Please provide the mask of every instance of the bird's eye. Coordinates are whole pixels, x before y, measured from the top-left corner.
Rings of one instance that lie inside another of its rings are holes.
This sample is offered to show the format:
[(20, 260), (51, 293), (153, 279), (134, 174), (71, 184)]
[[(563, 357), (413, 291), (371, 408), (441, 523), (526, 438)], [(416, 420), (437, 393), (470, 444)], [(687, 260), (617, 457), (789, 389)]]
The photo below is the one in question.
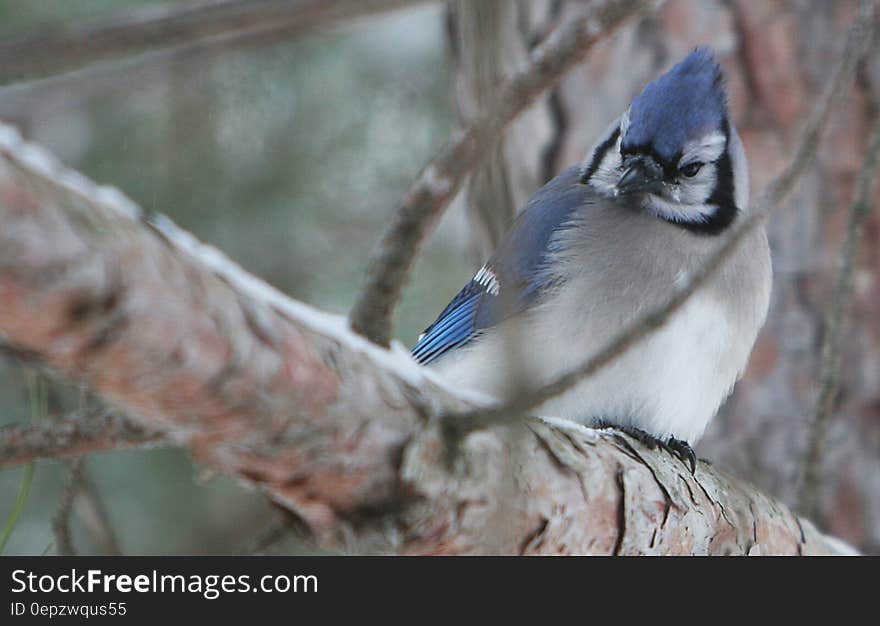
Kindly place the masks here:
[(699, 162), (695, 162), (684, 166), (679, 170), (681, 174), (685, 177), (689, 178), (693, 178), (699, 172), (703, 165), (704, 164)]

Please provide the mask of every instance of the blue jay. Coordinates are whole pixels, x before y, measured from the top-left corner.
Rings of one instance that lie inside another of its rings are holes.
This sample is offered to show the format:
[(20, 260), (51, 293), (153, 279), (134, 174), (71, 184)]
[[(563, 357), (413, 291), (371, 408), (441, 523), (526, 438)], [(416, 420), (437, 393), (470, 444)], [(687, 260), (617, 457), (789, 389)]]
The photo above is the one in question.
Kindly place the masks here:
[[(563, 172), (533, 195), (491, 257), (423, 334), (411, 353), (418, 362), (429, 365), (452, 383), (503, 398), (514, 379), (538, 387), (579, 364), (648, 309), (658, 306), (717, 248), (718, 237), (748, 211), (748, 172), (743, 146), (728, 114), (722, 72), (709, 50), (700, 47), (658, 79), (647, 85), (590, 150), (584, 162)], [(590, 426), (615, 427), (634, 434), (653, 447), (658, 443), (695, 467), (692, 447), (742, 374), (770, 303), (771, 261), (764, 228), (754, 230), (718, 272), (661, 329), (578, 386), (539, 407), (539, 415), (570, 420)]]

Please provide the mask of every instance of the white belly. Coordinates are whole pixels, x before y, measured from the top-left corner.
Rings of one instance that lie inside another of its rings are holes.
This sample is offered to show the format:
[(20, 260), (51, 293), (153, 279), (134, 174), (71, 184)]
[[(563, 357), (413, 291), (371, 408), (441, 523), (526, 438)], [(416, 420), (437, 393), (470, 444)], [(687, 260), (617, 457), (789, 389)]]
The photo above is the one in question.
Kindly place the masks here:
[[(672, 436), (694, 444), (729, 393), (745, 365), (760, 324), (751, 329), (735, 328), (712, 296), (699, 292), (660, 329), (636, 345), (609, 365), (568, 392), (545, 403), (535, 413), (540, 416), (563, 418), (589, 425), (599, 420), (638, 428), (662, 439)], [(504, 322), (502, 332), (491, 332), (468, 347), (458, 350), (439, 362), (435, 368), (455, 384), (479, 390), (503, 398), (510, 386), (539, 385), (584, 362), (620, 329), (586, 321), (587, 327), (574, 328), (571, 321), (545, 311), (538, 323), (527, 319)], [(524, 365), (520, 368), (510, 367), (513, 357)], [(505, 335), (517, 343), (513, 346), (503, 341)]]

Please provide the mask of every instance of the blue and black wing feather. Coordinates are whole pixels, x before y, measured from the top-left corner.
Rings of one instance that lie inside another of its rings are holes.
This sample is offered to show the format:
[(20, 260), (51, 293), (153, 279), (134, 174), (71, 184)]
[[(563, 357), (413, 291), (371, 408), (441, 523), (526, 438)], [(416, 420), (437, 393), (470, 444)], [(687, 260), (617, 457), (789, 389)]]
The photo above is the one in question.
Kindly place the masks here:
[(437, 319), (422, 335), (412, 351), (413, 357), (422, 364), (429, 364), (445, 354), (474, 340), (484, 331), (508, 317), (532, 306), (555, 280), (546, 263), (554, 244), (554, 235), (570, 223), (575, 210), (587, 203), (590, 193), (589, 188), (579, 182), (580, 169), (573, 167), (551, 181), (533, 196), (525, 210), (521, 212), (485, 268), (462, 289), (441, 313)]
[(471, 340), (479, 329), (477, 323), (478, 311), (483, 301), (493, 297), (484, 289), (486, 288), (472, 279), (446, 307), (435, 322), (423, 334), (412, 352), (414, 358), (422, 364), (430, 363), (447, 352)]

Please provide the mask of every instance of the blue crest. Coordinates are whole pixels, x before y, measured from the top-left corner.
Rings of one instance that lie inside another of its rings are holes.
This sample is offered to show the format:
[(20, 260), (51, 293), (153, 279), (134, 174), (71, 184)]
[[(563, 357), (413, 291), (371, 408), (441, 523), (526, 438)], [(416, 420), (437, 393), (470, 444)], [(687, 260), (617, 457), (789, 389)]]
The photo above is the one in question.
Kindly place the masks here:
[(673, 160), (687, 141), (713, 130), (720, 130), (726, 118), (726, 98), (721, 71), (711, 51), (706, 48), (698, 48), (662, 76), (645, 87), (632, 103), (630, 110), (630, 125), (622, 142), (623, 150), (649, 147), (668, 163)]

